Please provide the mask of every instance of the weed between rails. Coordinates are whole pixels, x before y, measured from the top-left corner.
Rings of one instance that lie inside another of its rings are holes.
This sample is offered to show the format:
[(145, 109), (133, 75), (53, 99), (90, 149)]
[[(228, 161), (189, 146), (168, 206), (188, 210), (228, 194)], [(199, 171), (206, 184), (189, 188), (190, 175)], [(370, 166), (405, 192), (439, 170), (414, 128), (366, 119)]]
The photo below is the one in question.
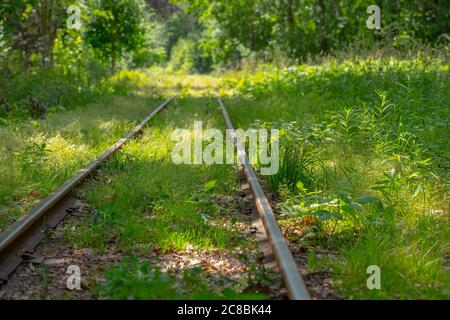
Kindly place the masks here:
[[(170, 112), (160, 114), (145, 131), (141, 139), (129, 143), (102, 168), (99, 179), (80, 194), (88, 205), (83, 219), (74, 221), (64, 229), (65, 239), (72, 248), (90, 248), (101, 253), (117, 252), (134, 258), (127, 260), (105, 272), (106, 281), (98, 284), (98, 294), (102, 297), (118, 299), (128, 298), (143, 299), (262, 299), (271, 277), (263, 271), (251, 253), (251, 258), (239, 257), (240, 262), (232, 260), (248, 252), (257, 252), (256, 245), (243, 230), (238, 228), (238, 221), (243, 219), (242, 214), (232, 204), (219, 202), (217, 197), (235, 194), (239, 183), (236, 168), (230, 165), (174, 165), (171, 160), (171, 151), (176, 143), (167, 138), (175, 127), (190, 127), (193, 115), (206, 121), (209, 126), (224, 127), (220, 113), (210, 112), (212, 101), (208, 98), (183, 98), (171, 106)], [(148, 257), (155, 255), (162, 257), (174, 254), (179, 256), (192, 255), (191, 260), (200, 259), (208, 252), (226, 256), (232, 261), (228, 270), (215, 269), (224, 262), (204, 261), (201, 268), (182, 268), (177, 273), (171, 268), (164, 271)]]

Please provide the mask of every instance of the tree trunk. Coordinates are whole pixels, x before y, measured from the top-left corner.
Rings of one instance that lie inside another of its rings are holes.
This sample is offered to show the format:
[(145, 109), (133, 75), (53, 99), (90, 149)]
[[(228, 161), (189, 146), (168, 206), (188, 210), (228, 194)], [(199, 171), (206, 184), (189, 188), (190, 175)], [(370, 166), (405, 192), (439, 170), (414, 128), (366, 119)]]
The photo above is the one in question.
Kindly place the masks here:
[(291, 31), (293, 30), (295, 23), (294, 15), (293, 0), (287, 0), (285, 7), (285, 17), (287, 24), (288, 30)]
[(318, 27), (317, 30), (317, 34), (319, 42), (319, 47), (320, 51), (325, 52), (329, 51), (328, 50), (328, 42), (326, 36), (327, 38), (325, 27), (325, 23), (326, 9), (324, 4), (322, 0), (317, 0), (317, 23)]
[(111, 61), (111, 70), (113, 74), (115, 72), (116, 62), (116, 55), (115, 48), (114, 44), (112, 44), (112, 48)]
[(55, 0), (41, 0), (37, 6), (36, 10), (39, 18), (39, 31), (41, 38), (40, 50), (42, 55), (42, 60), (44, 67), (53, 67), (53, 47), (56, 36), (58, 25), (58, 20), (56, 12), (56, 4)]

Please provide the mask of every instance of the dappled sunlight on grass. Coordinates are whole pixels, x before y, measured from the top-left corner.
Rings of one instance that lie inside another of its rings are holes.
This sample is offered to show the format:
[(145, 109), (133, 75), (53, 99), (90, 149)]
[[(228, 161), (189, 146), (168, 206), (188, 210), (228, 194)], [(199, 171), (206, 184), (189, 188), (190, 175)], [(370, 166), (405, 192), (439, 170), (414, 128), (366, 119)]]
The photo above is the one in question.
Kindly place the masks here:
[[(234, 168), (230, 166), (176, 165), (171, 162), (171, 154), (174, 144), (169, 138), (175, 127), (193, 127), (192, 113), (197, 113), (200, 119), (211, 107), (207, 104), (198, 103), (197, 99), (185, 98), (169, 107), (171, 112), (164, 112), (154, 120), (140, 140), (131, 142), (111, 161), (104, 166), (104, 173), (110, 176), (106, 185), (101, 183), (88, 193), (87, 197), (96, 209), (100, 220), (95, 220), (93, 227), (94, 232), (83, 224), (76, 232), (67, 231), (67, 237), (74, 246), (89, 245), (100, 250), (104, 249), (110, 237), (117, 239), (119, 249), (128, 252), (157, 249), (165, 251), (172, 250), (183, 250), (190, 246), (198, 248), (211, 248), (232, 249), (244, 242), (239, 233), (222, 227), (223, 219), (218, 212), (217, 205), (201, 200), (193, 200), (193, 196), (202, 190), (205, 183), (212, 180), (221, 181), (219, 188), (223, 192), (232, 192), (236, 182)], [(211, 114), (208, 118), (209, 125), (222, 127), (220, 116)], [(214, 195), (203, 195), (208, 198)], [(216, 227), (215, 221), (220, 221)]]
[[(311, 260), (311, 270), (333, 270), (337, 290), (342, 290), (347, 298), (359, 299), (414, 298), (448, 298), (448, 247), (450, 243), (448, 212), (448, 133), (446, 120), (448, 116), (448, 65), (437, 59), (419, 58), (413, 61), (355, 58), (351, 61), (330, 60), (319, 66), (301, 66), (283, 69), (264, 70), (229, 83), (237, 92), (226, 101), (231, 118), (242, 127), (260, 126), (282, 129), (281, 149), (286, 148), (294, 141), (300, 150), (312, 150), (317, 161), (310, 162), (305, 154), (300, 152), (281, 161), (281, 172), (273, 178), (268, 178), (268, 187), (274, 179), (277, 187), (272, 190), (279, 198), (280, 223), (286, 226), (287, 237), (308, 251), (333, 250), (336, 254), (333, 259), (325, 259), (319, 262)], [(380, 265), (382, 274), (382, 290), (368, 290), (366, 268), (371, 265)], [(294, 170), (295, 164), (302, 169), (298, 173)], [(299, 181), (289, 181), (297, 176)]]
[[(161, 97), (179, 93), (179, 98), (152, 121), (141, 139), (133, 140), (104, 165), (98, 175), (79, 193), (87, 208), (83, 217), (70, 223), (64, 231), (66, 240), (74, 248), (90, 247), (100, 252), (110, 250), (130, 254), (183, 252), (188, 249), (229, 251), (252, 245), (230, 222), (225, 209), (214, 197), (218, 194), (232, 196), (238, 186), (236, 166), (222, 165), (173, 165), (171, 155), (174, 145), (171, 136), (175, 128), (185, 128), (192, 134), (195, 120), (203, 120), (203, 128), (226, 128), (213, 95), (214, 89), (219, 88), (236, 128), (281, 128), (281, 173), (263, 181), (276, 202), (281, 225), (292, 244), (310, 252), (309, 270), (333, 270), (336, 286), (347, 298), (447, 298), (446, 283), (448, 276), (448, 161), (446, 121), (448, 96), (446, 66), (438, 61), (357, 60), (351, 61), (329, 61), (321, 66), (302, 66), (281, 70), (271, 67), (249, 74), (244, 71), (226, 74), (222, 77), (195, 75), (165, 74), (163, 70), (153, 69), (137, 72), (123, 72), (115, 78), (116, 92), (134, 92), (128, 96), (111, 96), (91, 105), (70, 111), (49, 114), (46, 120), (40, 120), (0, 129), (0, 174), (3, 178), (0, 184), (0, 230), (11, 223), (122, 136), (161, 102)], [(380, 265), (384, 282), (382, 291), (367, 291), (367, 265)], [(337, 252), (331, 259), (312, 256), (317, 249)], [(212, 181), (217, 182), (213, 190), (206, 191), (204, 185)]]
[(153, 68), (146, 71), (149, 76), (150, 81), (149, 83), (163, 92), (169, 95), (177, 92), (184, 96), (197, 97), (208, 96), (212, 96), (215, 90), (222, 86), (223, 79), (219, 76), (205, 75), (196, 74), (190, 75), (169, 72), (166, 70), (158, 68)]
[(90, 161), (94, 159), (133, 127), (139, 121), (157, 107), (163, 100), (150, 97), (104, 97), (101, 101), (71, 111), (49, 114), (47, 119), (28, 122), (24, 122), (1, 129), (0, 135), (1, 139), (0, 146), (2, 153), (0, 160), (0, 173), (2, 177), (0, 184), (0, 191), (2, 206), (0, 222), (0, 231), (32, 207), (38, 200), (43, 198), (62, 184)]

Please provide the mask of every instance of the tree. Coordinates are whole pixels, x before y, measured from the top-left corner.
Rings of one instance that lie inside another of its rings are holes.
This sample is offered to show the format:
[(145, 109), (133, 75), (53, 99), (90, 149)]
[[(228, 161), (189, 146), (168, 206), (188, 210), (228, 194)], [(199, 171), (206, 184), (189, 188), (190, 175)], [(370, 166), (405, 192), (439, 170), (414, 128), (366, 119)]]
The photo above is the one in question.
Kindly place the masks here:
[(264, 50), (270, 43), (274, 19), (269, 13), (273, 5), (272, 1), (262, 0), (200, 0), (196, 1), (182, 0), (174, 0), (172, 1), (184, 7), (190, 12), (204, 20), (210, 18), (212, 18), (219, 22), (224, 31), (226, 32), (228, 37), (238, 40), (245, 47), (253, 51), (257, 51)]
[(20, 51), (23, 56), (23, 62), (25, 66), (30, 66), (30, 55), (34, 53), (39, 53), (44, 67), (53, 67), (53, 49), (58, 30), (63, 25), (64, 7), (64, 2), (53, 0), (29, 0), (21, 1), (5, 0), (0, 6), (0, 20), (3, 24), (5, 35), (9, 40), (12, 49)]
[(215, 19), (221, 30), (221, 34), (252, 51), (266, 53), (269, 49), (277, 53), (279, 48), (291, 58), (302, 60), (310, 54), (329, 53), (346, 47), (351, 44), (357, 44), (369, 48), (388, 43), (398, 46), (404, 42), (409, 43), (420, 42), (435, 43), (448, 43), (450, 26), (450, 11), (446, 0), (396, 0), (379, 0), (377, 3), (382, 9), (382, 30), (371, 30), (366, 27), (367, 16), (367, 8), (374, 3), (370, 0), (228, 0), (170, 0), (176, 4), (200, 19)]
[(86, 35), (87, 40), (99, 56), (105, 60), (109, 60), (111, 64), (111, 70), (114, 72), (117, 60), (121, 58), (125, 52), (131, 52), (138, 49), (142, 45), (143, 39), (142, 16), (142, 6), (140, 1), (136, 0), (94, 0), (91, 4), (91, 9), (92, 15), (87, 26)]

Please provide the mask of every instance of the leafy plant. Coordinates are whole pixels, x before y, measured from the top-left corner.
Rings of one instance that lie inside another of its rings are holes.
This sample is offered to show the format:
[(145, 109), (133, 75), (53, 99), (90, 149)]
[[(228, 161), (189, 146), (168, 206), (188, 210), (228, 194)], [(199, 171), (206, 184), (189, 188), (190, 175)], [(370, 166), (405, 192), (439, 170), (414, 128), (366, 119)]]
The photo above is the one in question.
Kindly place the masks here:
[(323, 168), (321, 159), (319, 158), (318, 153), (311, 148), (301, 146), (294, 141), (289, 139), (280, 145), (280, 160), (278, 172), (274, 175), (268, 177), (268, 185), (272, 190), (276, 191), (283, 185), (288, 186), (291, 190), (295, 189), (296, 183), (300, 180), (307, 189), (314, 189), (316, 185), (318, 168)]
[(125, 259), (120, 262), (117, 268), (111, 268), (105, 273), (106, 281), (98, 286), (98, 291), (99, 295), (113, 299), (159, 299), (182, 298), (181, 294), (178, 294), (174, 287), (176, 280), (174, 277), (162, 272), (158, 268), (153, 268), (147, 263), (141, 263), (135, 258), (130, 259)]
[(360, 213), (363, 205), (375, 203), (381, 210), (382, 206), (381, 202), (376, 196), (368, 195), (354, 198), (347, 192), (341, 191), (323, 193), (315, 192), (306, 193), (306, 196), (292, 197), (279, 205), (281, 216), (297, 216), (300, 220), (315, 217), (318, 224), (331, 220), (345, 220), (355, 225), (361, 225), (361, 220)]
[(336, 127), (337, 131), (341, 134), (344, 141), (348, 144), (352, 141), (353, 136), (355, 136), (361, 128), (359, 118), (359, 113), (357, 109), (351, 108), (344, 108), (338, 112), (336, 117), (334, 126)]
[(205, 182), (204, 189), (206, 192), (210, 192), (215, 189), (217, 182), (217, 180), (214, 180), (210, 181), (206, 183)]

